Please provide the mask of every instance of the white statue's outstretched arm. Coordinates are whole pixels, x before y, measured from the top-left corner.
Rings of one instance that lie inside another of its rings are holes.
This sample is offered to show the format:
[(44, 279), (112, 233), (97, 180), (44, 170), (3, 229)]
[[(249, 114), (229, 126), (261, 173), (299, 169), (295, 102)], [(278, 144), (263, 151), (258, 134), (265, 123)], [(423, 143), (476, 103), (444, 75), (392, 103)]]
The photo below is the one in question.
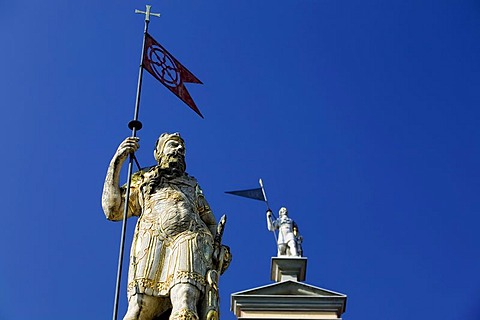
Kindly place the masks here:
[(277, 226), (276, 227), (276, 223), (273, 221), (272, 223), (272, 212), (269, 208), (266, 213), (267, 221), (267, 227), (269, 231), (275, 231)]
[[(106, 217), (109, 220), (122, 220), (123, 216), (124, 198), (123, 192), (119, 185), (121, 167), (129, 154), (134, 153), (139, 148), (138, 139), (137, 137), (128, 137), (120, 144), (109, 165), (106, 176), (102, 196), (102, 207)], [(132, 210), (129, 210), (128, 216), (132, 215)]]

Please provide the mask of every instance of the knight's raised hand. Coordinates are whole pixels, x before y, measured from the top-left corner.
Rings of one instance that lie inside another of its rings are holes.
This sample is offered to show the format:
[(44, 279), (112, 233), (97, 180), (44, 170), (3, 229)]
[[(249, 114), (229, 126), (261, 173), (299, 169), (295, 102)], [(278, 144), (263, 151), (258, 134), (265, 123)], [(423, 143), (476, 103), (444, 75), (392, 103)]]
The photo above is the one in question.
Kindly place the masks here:
[(267, 218), (271, 218), (272, 214), (272, 211), (269, 209), (268, 208), (266, 212)]
[(125, 160), (125, 159), (129, 154), (133, 153), (138, 150), (139, 146), (139, 138), (137, 137), (127, 137), (118, 147), (116, 152), (115, 157), (120, 160)]

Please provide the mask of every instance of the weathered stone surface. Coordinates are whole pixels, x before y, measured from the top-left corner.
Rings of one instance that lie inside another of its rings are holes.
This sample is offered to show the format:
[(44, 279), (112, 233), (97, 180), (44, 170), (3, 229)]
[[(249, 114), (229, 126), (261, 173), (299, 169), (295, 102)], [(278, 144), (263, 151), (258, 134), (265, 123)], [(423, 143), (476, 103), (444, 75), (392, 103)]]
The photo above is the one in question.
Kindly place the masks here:
[[(185, 143), (178, 133), (173, 134), (162, 134), (157, 141), (154, 155), (158, 165), (137, 172), (132, 178), (128, 208), (128, 216), (139, 216), (136, 227), (131, 249), (128, 279), (128, 292), (129, 306), (125, 319), (152, 319), (159, 317), (166, 319), (166, 314), (171, 313), (170, 319), (206, 319), (213, 320), (218, 317), (218, 277), (228, 267), (231, 257), (228, 247), (221, 245), (221, 238), (225, 221), (224, 216), (218, 225), (197, 181), (185, 172)], [(128, 155), (138, 149), (138, 138), (127, 138), (120, 145), (110, 163), (105, 181), (102, 199), (102, 206), (107, 219), (117, 221), (123, 219), (126, 187), (119, 187), (120, 168)]]

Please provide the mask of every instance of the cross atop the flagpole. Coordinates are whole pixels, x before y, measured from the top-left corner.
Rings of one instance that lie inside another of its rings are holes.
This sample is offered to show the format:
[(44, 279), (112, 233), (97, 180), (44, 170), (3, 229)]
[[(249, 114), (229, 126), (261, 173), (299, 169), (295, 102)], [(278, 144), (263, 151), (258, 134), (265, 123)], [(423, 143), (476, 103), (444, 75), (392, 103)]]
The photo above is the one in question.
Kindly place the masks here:
[(148, 22), (150, 21), (150, 17), (151, 15), (153, 16), (160, 17), (160, 13), (152, 13), (151, 10), (151, 5), (146, 5), (146, 10), (145, 12), (140, 10), (135, 9), (135, 13), (140, 14), (145, 14), (145, 21)]

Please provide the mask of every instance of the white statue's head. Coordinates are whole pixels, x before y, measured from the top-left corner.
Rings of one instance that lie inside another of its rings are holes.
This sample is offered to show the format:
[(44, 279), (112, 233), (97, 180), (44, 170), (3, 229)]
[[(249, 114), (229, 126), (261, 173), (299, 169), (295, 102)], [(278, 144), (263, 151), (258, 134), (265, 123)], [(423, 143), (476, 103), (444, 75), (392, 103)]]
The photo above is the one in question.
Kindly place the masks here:
[(279, 211), (279, 215), (280, 217), (285, 216), (289, 215), (288, 214), (287, 208), (285, 207), (281, 207)]
[(185, 157), (185, 142), (181, 137), (179, 133), (175, 133), (171, 134), (167, 133), (163, 133), (157, 140), (155, 149), (154, 150), (154, 156), (160, 166), (165, 168), (173, 166), (180, 165), (179, 170), (180, 168), (183, 172), (186, 168)]

